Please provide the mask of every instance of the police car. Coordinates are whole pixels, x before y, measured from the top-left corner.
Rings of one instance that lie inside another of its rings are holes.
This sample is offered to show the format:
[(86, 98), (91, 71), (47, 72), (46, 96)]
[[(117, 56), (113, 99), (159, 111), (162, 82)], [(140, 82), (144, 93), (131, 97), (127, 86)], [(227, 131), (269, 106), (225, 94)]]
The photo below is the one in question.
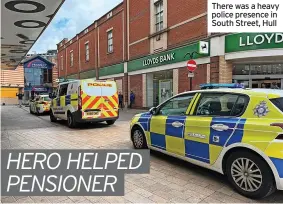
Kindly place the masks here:
[(240, 83), (229, 83), (215, 84), (211, 83), (213, 84), (207, 83), (209, 84), (201, 84), (200, 87), (202, 89), (210, 89), (225, 88), (245, 88), (245, 85)]
[(48, 113), (50, 111), (51, 99), (50, 100), (49, 95), (45, 94), (47, 95), (40, 95), (35, 98), (35, 99), (30, 101), (30, 113), (32, 114), (36, 114), (38, 115), (44, 113)]
[(283, 90), (257, 89), (249, 89), (237, 88), (233, 89), (225, 88), (210, 89), (186, 92), (173, 97), (156, 107), (151, 108), (148, 112), (135, 115), (131, 121), (130, 128), (131, 139), (133, 143), (134, 148), (139, 149), (149, 148), (187, 161), (192, 163), (218, 172), (227, 176), (232, 185), (240, 194), (254, 199), (266, 197), (276, 190), (283, 190)]
[(60, 83), (58, 87), (56, 92), (49, 95), (52, 99), (50, 117), (51, 122), (55, 122), (59, 119), (63, 120), (67, 120), (67, 123), (70, 128), (76, 128), (80, 123), (99, 122), (105, 122), (109, 125), (114, 124), (119, 117), (118, 102), (118, 97), (117, 86), (115, 81), (100, 80), (91, 79), (75, 80), (70, 79)]

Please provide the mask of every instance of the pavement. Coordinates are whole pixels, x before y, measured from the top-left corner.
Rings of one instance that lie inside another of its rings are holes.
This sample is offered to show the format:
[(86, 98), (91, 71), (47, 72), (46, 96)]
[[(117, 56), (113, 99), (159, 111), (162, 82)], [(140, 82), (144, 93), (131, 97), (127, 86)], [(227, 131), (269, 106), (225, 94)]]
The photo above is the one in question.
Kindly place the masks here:
[[(152, 151), (151, 153), (150, 174), (136, 175), (125, 175), (125, 195), (120, 197), (94, 197), (86, 196), (82, 197), (64, 196), (61, 197), (57, 196), (44, 197), (40, 196), (28, 197), (19, 196), (1, 197), (2, 203), (104, 203), (259, 203), (283, 203), (283, 192), (277, 192), (271, 196), (262, 200), (252, 200), (240, 195), (230, 187), (225, 177), (219, 174), (171, 157)], [(127, 110), (121, 111), (119, 120), (112, 126), (108, 126), (105, 124), (100, 124), (84, 126), (78, 129), (69, 129), (65, 122), (51, 123), (48, 115), (36, 116), (30, 114), (28, 108), (24, 107), (20, 108), (15, 106), (1, 106), (1, 145), (2, 149), (92, 149), (105, 148), (132, 149), (129, 133), (129, 123), (134, 114), (145, 111), (143, 110)]]

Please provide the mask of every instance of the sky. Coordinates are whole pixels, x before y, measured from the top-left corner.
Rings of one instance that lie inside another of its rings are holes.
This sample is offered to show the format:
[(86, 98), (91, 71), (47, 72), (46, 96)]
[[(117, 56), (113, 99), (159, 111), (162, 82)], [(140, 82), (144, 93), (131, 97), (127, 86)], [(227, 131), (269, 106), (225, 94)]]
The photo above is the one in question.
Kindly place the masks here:
[(57, 49), (56, 45), (64, 38), (68, 38), (69, 40), (75, 36), (75, 35), (83, 30), (97, 19), (104, 15), (117, 5), (123, 1), (121, 0), (65, 0), (64, 4), (61, 7), (51, 22), (37, 41), (30, 50), (29, 53), (44, 53), (50, 49)]

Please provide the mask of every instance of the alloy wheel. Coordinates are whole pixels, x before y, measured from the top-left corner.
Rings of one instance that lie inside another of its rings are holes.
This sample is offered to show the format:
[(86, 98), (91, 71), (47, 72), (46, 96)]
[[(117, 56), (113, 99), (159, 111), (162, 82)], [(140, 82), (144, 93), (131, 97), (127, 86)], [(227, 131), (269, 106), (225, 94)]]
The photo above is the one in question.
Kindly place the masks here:
[(262, 173), (259, 167), (251, 160), (247, 158), (238, 158), (232, 163), (231, 170), (231, 174), (234, 181), (237, 185), (239, 187), (243, 190), (249, 192), (254, 192), (258, 190), (262, 185), (263, 179)]

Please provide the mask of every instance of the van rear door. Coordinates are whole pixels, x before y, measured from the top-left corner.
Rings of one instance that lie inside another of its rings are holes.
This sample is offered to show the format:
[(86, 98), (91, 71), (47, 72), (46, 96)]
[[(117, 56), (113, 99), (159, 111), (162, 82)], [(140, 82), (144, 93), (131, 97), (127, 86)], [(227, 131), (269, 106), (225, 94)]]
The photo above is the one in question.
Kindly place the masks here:
[(96, 79), (87, 79), (81, 81), (81, 101), (82, 115), (82, 119), (99, 118), (101, 115), (102, 98), (101, 96), (102, 92), (102, 88), (99, 83), (94, 80)]
[(119, 108), (118, 100), (117, 85), (115, 81), (106, 81), (102, 83), (102, 95), (101, 93), (102, 99), (102, 105), (103, 103), (102, 109), (103, 107), (102, 117), (108, 118), (117, 117), (118, 117), (118, 106)]

